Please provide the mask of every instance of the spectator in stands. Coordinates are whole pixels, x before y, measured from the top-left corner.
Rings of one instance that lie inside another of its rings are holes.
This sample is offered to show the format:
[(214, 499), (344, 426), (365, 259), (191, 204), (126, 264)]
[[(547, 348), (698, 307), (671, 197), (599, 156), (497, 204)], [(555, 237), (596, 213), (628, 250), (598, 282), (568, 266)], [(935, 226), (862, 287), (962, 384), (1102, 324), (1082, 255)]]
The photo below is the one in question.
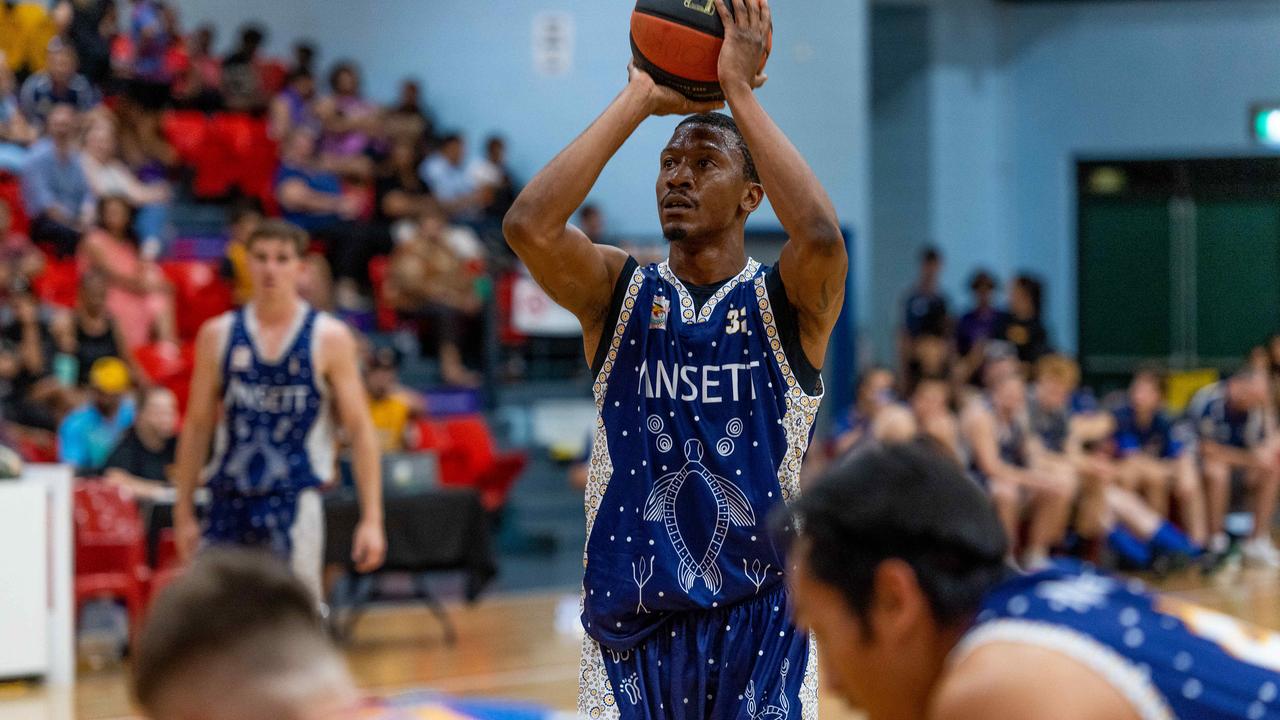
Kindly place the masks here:
[(118, 17), (115, 2), (107, 0), (79, 0), (69, 3), (71, 14), (69, 25), (64, 33), (77, 53), (80, 69), (88, 81), (98, 87), (104, 87), (111, 78), (112, 66), (113, 40), (116, 34)]
[(1170, 516), (1170, 495), (1177, 498), (1181, 526), (1194, 543), (1203, 547), (1208, 541), (1205, 501), (1192, 452), (1188, 450), (1183, 429), (1177, 427), (1164, 410), (1164, 375), (1154, 368), (1140, 368), (1132, 378), (1125, 401), (1112, 410), (1114, 429), (1113, 443), (1119, 466), (1118, 481), (1122, 487), (1141, 494), (1151, 508), (1164, 518)]
[(385, 300), (398, 311), (417, 320), (424, 333), (424, 347), (436, 347), (438, 354), (442, 379), (447, 384), (463, 387), (477, 387), (482, 379), (464, 365), (461, 347), (465, 325), (478, 321), (483, 303), (475, 287), (476, 275), (450, 241), (450, 229), (442, 211), (432, 206), (421, 215), (416, 233), (407, 241), (399, 244), (391, 258), (384, 294)]
[(267, 101), (258, 54), (266, 36), (265, 31), (257, 25), (247, 24), (240, 29), (239, 43), (235, 50), (224, 58), (222, 65), (222, 94), (228, 108), (237, 111), (255, 111), (265, 106)]
[(1016, 350), (1018, 358), (1028, 368), (1044, 355), (1052, 352), (1047, 331), (1042, 322), (1042, 300), (1043, 286), (1039, 279), (1026, 274), (1016, 276), (1011, 286), (1009, 296), (1009, 308), (997, 326), (997, 337), (1013, 345)]
[(478, 183), (490, 187), (490, 199), (484, 210), (485, 217), (500, 224), (518, 193), (518, 188), (506, 161), (506, 142), (501, 136), (495, 135), (490, 137), (486, 143), (486, 157), (477, 164)]
[[(119, 326), (107, 306), (108, 282), (98, 273), (88, 273), (81, 276), (76, 305), (68, 323), (53, 326), (56, 343), (62, 352), (74, 357), (77, 371), (77, 385), (88, 385), (90, 369), (100, 358), (111, 357), (129, 359), (130, 355), (125, 352), (126, 344)], [(141, 377), (141, 373), (133, 372), (134, 377)]]
[(21, 78), (44, 70), (48, 44), (57, 35), (58, 30), (48, 11), (49, 3), (32, 0), (20, 0), (16, 2), (0, 2), (0, 51), (4, 52), (6, 66)]
[(394, 237), (397, 236), (391, 228), (398, 223), (407, 222), (412, 226), (422, 214), (432, 208), (435, 204), (426, 185), (416, 173), (418, 161), (417, 144), (409, 140), (399, 139), (392, 142), (387, 160), (375, 183), (375, 198), (374, 221), (386, 226)]
[[(1026, 388), (1021, 374), (1012, 358), (989, 362), (984, 371), (986, 394), (967, 402), (961, 416), (961, 432), (970, 451), (970, 471), (989, 492), (1009, 538), (1010, 548), (1021, 547), (1020, 560), (1024, 568), (1034, 568), (1044, 564), (1051, 548), (1063, 540), (1075, 495), (1075, 478), (1065, 473), (1047, 472), (1036, 463), (1039, 444), (1027, 423)], [(1025, 542), (1019, 543), (1022, 521), (1025, 516), (1029, 522)]]
[(997, 283), (995, 277), (986, 269), (979, 269), (971, 276), (969, 287), (974, 296), (974, 307), (961, 316), (955, 330), (955, 347), (958, 358), (958, 371), (963, 381), (972, 384), (980, 383), (979, 371), (983, 361), (986, 342), (996, 336), (996, 332), (1003, 322), (1004, 312), (995, 306), (994, 299)]
[(173, 85), (172, 91), (175, 104), (181, 108), (199, 110), (210, 114), (222, 108), (223, 101), (220, 88), (222, 83), (220, 62), (213, 52), (215, 31), (212, 25), (203, 24), (186, 41), (186, 60)]
[(424, 407), (420, 398), (400, 387), (398, 373), (401, 360), (400, 354), (394, 347), (380, 347), (373, 351), (368, 362), (365, 379), (371, 417), (380, 439), (382, 452), (402, 452), (405, 448), (410, 419), (423, 413)]
[(154, 340), (172, 342), (176, 338), (172, 286), (156, 262), (143, 256), (133, 231), (132, 208), (122, 196), (108, 195), (99, 200), (99, 226), (86, 235), (80, 249), (81, 272), (100, 274), (107, 282), (106, 306), (118, 325), (128, 353)]
[(1193, 397), (1188, 409), (1188, 416), (1197, 426), (1200, 465), (1205, 479), (1211, 552), (1225, 552), (1229, 542), (1224, 530), (1233, 481), (1240, 480), (1251, 493), (1254, 525), (1251, 538), (1243, 544), (1243, 555), (1248, 562), (1270, 567), (1280, 566), (1280, 555), (1270, 537), (1280, 475), (1280, 465), (1273, 433), (1268, 431), (1269, 420), (1265, 411), (1269, 401), (1267, 379), (1263, 374), (1248, 369), (1201, 389)]
[(945, 296), (940, 289), (939, 282), (942, 266), (942, 257), (937, 248), (927, 247), (921, 252), (919, 274), (916, 283), (907, 296), (904, 302), (904, 332), (907, 338), (912, 340), (923, 335), (946, 337), (949, 333), (948, 303)]
[(75, 144), (77, 118), (75, 109), (69, 104), (57, 104), (50, 110), (47, 120), (47, 138), (35, 144), (23, 165), (22, 174), (22, 192), (28, 215), (31, 219), (31, 236), (37, 243), (49, 243), (59, 257), (74, 254), (82, 233), (94, 220), (95, 200), (85, 175), (79, 150)]
[(336, 64), (330, 71), (329, 83), (332, 94), (315, 102), (315, 111), (323, 129), (319, 146), (323, 164), (341, 176), (366, 180), (372, 177), (372, 165), (369, 154), (376, 149), (380, 138), (381, 111), (376, 105), (362, 98), (359, 73), (355, 63), (344, 61)]
[(292, 47), (293, 59), (292, 65), (289, 69), (290, 72), (304, 72), (309, 74), (313, 74), (316, 51), (314, 44), (306, 40), (299, 40), (294, 43)]
[(232, 284), (234, 303), (241, 305), (249, 301), (253, 292), (252, 278), (248, 266), (248, 240), (263, 218), (261, 207), (256, 201), (243, 199), (231, 203), (227, 216), (229, 235), (221, 268), (220, 274)]
[(314, 79), (308, 70), (293, 70), (287, 78), (285, 88), (273, 98), (270, 106), (269, 131), (271, 137), (280, 140), (288, 137), (295, 128), (304, 127), (317, 131), (321, 129), (321, 122), (316, 113), (316, 91)]
[(357, 691), (342, 658), (329, 639), (314, 598), (285, 565), (269, 555), (245, 550), (214, 549), (200, 554), (194, 564), (161, 593), (151, 607), (138, 640), (132, 667), (131, 693), (141, 707), (151, 718), (189, 718), (194, 708), (207, 720), (240, 720), (349, 718), (362, 714)]
[(176, 397), (167, 389), (159, 386), (139, 391), (137, 399), (137, 415), (133, 426), (128, 429), (105, 461), (104, 479), (108, 482), (126, 488), (134, 495), (145, 498), (158, 499), (164, 497), (170, 485), (170, 470), (175, 461), (178, 408)]
[(930, 334), (923, 334), (909, 341), (910, 354), (901, 379), (901, 395), (908, 398), (913, 392), (916, 384), (925, 379), (949, 379), (953, 371), (952, 344), (946, 337)]
[(956, 462), (963, 464), (965, 459), (963, 445), (960, 437), (958, 421), (951, 407), (951, 386), (945, 379), (935, 378), (925, 378), (916, 385), (910, 397), (910, 406), (920, 433), (930, 438), (951, 455)]
[(99, 96), (86, 77), (78, 73), (78, 63), (75, 50), (65, 41), (56, 39), (49, 44), (46, 71), (31, 75), (22, 86), (20, 96), (20, 105), (28, 120), (40, 127), (45, 126), (55, 106), (65, 104), (80, 112), (88, 111), (98, 104)]
[(425, 160), (420, 168), (420, 173), (433, 195), (445, 210), (451, 221), (475, 225), (482, 219), (484, 209), (492, 200), (492, 187), (479, 181), (485, 178), (476, 169), (477, 165), (466, 161), (465, 145), (461, 134), (453, 133), (442, 138), (439, 149)]
[(136, 213), (136, 222), (132, 229), (142, 240), (142, 247), (147, 249), (148, 256), (157, 256), (172, 233), (169, 227), (169, 205), (172, 193), (167, 183), (159, 180), (144, 182), (119, 159), (114, 117), (103, 114), (92, 117), (85, 137), (82, 164), (91, 192), (99, 198), (114, 197), (124, 199)]
[(864, 371), (856, 383), (856, 393), (855, 404), (845, 415), (837, 418), (833, 429), (829, 455), (833, 457), (843, 457), (870, 437), (870, 429), (876, 415), (884, 408), (896, 402), (894, 391), (895, 378), (891, 371), (882, 367), (873, 367)]
[(38, 139), (38, 132), (26, 119), (21, 110), (18, 101), (14, 76), (6, 63), (4, 54), (0, 51), (0, 172), (18, 173), (27, 154), (27, 148)]
[(0, 385), (6, 386), (3, 393), (3, 415), (6, 420), (22, 426), (53, 432), (56, 428), (58, 419), (70, 408), (71, 396), (54, 375), (54, 340), (51, 328), (58, 313), (42, 306), (24, 281), (20, 279), (7, 288), (7, 302), (0, 310)]
[(406, 79), (401, 83), (399, 95), (394, 105), (387, 110), (384, 121), (384, 128), (387, 138), (390, 142), (405, 141), (412, 142), (416, 150), (430, 148), (434, 145), (434, 124), (430, 115), (424, 108), (421, 98), (420, 86), (416, 80)]
[(28, 236), (14, 230), (12, 212), (8, 204), (0, 200), (0, 302), (8, 301), (9, 289), (16, 283), (26, 286), (43, 271), (45, 264), (45, 257), (31, 242)]
[(58, 429), (58, 461), (72, 465), (80, 476), (97, 476), (104, 470), (107, 458), (125, 432), (133, 422), (135, 413), (134, 401), (128, 396), (131, 382), (127, 365), (119, 358), (107, 357), (94, 361), (89, 374), (90, 399), (88, 403), (75, 410), (64, 419)]
[(578, 218), (578, 227), (593, 243), (602, 244), (610, 244), (610, 238), (603, 213), (599, 206), (593, 203), (586, 203), (579, 209)]
[(120, 159), (144, 182), (163, 181), (170, 169), (177, 168), (179, 160), (177, 153), (165, 138), (161, 128), (161, 113), (153, 109), (149, 109), (133, 101), (125, 95), (118, 99), (116, 110), (116, 132)]

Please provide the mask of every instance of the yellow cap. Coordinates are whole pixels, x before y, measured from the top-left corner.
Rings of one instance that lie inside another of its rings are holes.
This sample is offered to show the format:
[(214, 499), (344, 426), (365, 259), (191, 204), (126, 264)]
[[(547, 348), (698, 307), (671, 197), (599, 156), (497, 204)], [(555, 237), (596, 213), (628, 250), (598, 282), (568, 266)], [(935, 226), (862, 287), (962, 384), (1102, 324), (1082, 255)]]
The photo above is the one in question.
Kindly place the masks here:
[(92, 364), (89, 375), (90, 385), (99, 391), (110, 394), (121, 394), (127, 391), (130, 386), (129, 370), (123, 361), (114, 357), (104, 357), (98, 359)]

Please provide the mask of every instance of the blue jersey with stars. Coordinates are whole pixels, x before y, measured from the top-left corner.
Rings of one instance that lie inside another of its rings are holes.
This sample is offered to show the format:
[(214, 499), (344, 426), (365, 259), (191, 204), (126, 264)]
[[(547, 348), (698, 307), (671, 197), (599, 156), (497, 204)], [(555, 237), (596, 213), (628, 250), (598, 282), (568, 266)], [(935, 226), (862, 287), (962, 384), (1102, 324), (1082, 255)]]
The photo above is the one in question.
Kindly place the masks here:
[(298, 493), (328, 480), (333, 468), (334, 440), (326, 388), (315, 373), (314, 348), (318, 311), (303, 305), (284, 345), (284, 353), (271, 363), (263, 358), (256, 342), (256, 321), (247, 307), (233, 312), (222, 362), (223, 394), (223, 418), (217, 432), (213, 457), (205, 472), (212, 499), (206, 527), (206, 539), (216, 542), (267, 546), (283, 554), (289, 550), (288, 532), (291, 527)]
[(637, 645), (676, 613), (727, 607), (770, 592), (782, 582), (783, 558), (766, 531), (769, 511), (798, 492), (799, 470), (821, 397), (821, 381), (808, 393), (795, 373), (775, 312), (786, 300), (771, 297), (770, 271), (752, 259), (738, 275), (721, 286), (699, 309), (691, 293), (665, 263), (636, 268), (620, 279), (621, 303), (600, 341), (608, 344), (593, 390), (599, 412), (586, 496), (588, 535), (585, 558), (583, 623), (589, 635), (607, 648), (622, 651)]
[(1140, 582), (1117, 580), (1076, 563), (1061, 563), (1037, 573), (1005, 582), (988, 595), (975, 625), (958, 646), (953, 661), (985, 643), (1029, 644), (1064, 654), (1096, 671), (1130, 702), (1140, 719), (1193, 718), (1200, 720), (1280, 718), (1277, 694), (1280, 689), (1280, 635), (1243, 624), (1234, 618), (1162, 595), (1145, 592)]

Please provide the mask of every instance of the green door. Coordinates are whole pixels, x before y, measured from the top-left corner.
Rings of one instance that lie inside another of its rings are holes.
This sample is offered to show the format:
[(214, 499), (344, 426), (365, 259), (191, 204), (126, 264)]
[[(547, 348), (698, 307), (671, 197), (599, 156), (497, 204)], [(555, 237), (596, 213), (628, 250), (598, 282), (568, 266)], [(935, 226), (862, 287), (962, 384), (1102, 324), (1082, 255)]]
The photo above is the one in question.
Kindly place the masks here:
[(1197, 200), (1195, 214), (1195, 351), (1201, 363), (1236, 367), (1251, 347), (1263, 343), (1270, 334), (1280, 331), (1280, 202), (1263, 200)]

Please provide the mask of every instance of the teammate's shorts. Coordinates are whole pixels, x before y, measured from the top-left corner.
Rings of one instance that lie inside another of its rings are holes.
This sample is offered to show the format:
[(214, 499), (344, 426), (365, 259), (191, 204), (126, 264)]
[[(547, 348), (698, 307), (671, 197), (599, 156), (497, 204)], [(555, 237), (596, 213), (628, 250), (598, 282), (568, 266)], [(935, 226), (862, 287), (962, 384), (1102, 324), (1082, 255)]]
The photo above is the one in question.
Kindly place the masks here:
[(306, 585), (318, 603), (323, 601), (323, 563), (325, 528), (322, 497), (316, 488), (308, 488), (292, 494), (256, 496), (243, 498), (215, 496), (209, 509), (204, 538), (205, 546), (243, 546), (270, 551), (288, 563), (296, 577)]
[(816, 658), (809, 636), (799, 632), (789, 620), (786, 590), (781, 587), (770, 593), (727, 608), (676, 616), (638, 646), (621, 654), (603, 647), (589, 636), (584, 641), (580, 680), (579, 716), (592, 719), (747, 720), (817, 720)]

